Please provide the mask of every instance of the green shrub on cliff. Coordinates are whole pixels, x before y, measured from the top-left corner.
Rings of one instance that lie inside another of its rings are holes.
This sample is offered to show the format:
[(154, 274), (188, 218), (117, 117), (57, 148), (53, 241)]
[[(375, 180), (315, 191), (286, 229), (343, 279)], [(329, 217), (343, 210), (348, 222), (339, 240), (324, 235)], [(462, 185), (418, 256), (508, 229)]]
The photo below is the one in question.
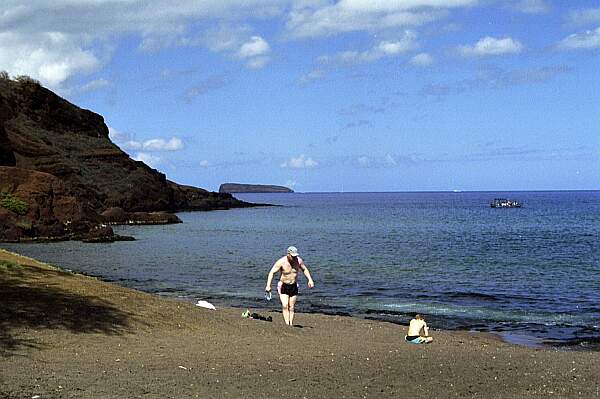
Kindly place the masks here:
[(0, 207), (11, 211), (19, 215), (24, 215), (29, 211), (28, 206), (25, 202), (9, 193), (0, 192)]

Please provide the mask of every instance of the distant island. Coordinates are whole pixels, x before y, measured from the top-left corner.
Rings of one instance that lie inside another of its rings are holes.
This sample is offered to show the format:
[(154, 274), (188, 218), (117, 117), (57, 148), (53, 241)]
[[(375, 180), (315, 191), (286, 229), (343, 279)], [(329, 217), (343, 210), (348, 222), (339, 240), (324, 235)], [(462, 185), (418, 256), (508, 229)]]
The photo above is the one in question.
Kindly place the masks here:
[(294, 191), (288, 187), (273, 185), (250, 184), (230, 183), (223, 183), (219, 188), (219, 193), (293, 193)]

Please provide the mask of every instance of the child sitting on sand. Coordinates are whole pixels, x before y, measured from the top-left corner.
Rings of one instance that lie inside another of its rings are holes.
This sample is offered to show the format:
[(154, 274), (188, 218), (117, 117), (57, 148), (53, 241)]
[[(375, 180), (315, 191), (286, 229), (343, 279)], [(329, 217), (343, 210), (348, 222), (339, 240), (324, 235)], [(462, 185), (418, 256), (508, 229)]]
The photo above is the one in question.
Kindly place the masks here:
[[(418, 344), (431, 343), (433, 340), (433, 338), (429, 336), (428, 327), (423, 316), (417, 313), (414, 318), (410, 322), (408, 332), (404, 339), (408, 342)], [(421, 330), (425, 334), (421, 336)]]

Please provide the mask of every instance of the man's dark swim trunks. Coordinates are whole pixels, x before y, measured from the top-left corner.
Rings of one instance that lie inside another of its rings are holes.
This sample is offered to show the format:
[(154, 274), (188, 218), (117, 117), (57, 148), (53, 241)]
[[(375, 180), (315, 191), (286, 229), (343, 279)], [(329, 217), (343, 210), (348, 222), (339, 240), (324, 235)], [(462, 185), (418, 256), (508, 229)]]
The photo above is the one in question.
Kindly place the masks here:
[(282, 283), (279, 291), (281, 295), (282, 294), (287, 295), (291, 297), (296, 296), (298, 293), (298, 287), (296, 283), (292, 284), (290, 284)]

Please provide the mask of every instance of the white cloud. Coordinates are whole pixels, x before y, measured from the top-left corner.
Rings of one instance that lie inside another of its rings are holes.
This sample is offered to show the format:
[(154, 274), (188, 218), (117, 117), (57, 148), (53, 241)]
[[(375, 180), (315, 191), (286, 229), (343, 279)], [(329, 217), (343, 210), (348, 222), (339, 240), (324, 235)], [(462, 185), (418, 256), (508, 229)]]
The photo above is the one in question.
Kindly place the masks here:
[(575, 49), (595, 49), (600, 48), (600, 26), (594, 30), (590, 30), (580, 33), (570, 35), (561, 41), (557, 44), (557, 48), (562, 49), (568, 50)]
[[(154, 51), (173, 46), (200, 46), (240, 61), (248, 68), (259, 69), (270, 63), (272, 49), (267, 38), (256, 34), (250, 24), (271, 19), (281, 26), (285, 24), (285, 36), (296, 38), (318, 37), (346, 32), (388, 32), (420, 25), (446, 17), (450, 9), (477, 5), (480, 0), (225, 0), (154, 0), (150, 1), (128, 0), (39, 0), (27, 2), (20, 0), (3, 0), (0, 12), (0, 69), (5, 69), (12, 75), (27, 74), (53, 89), (67, 89), (73, 77), (94, 72), (109, 62), (113, 52), (122, 38), (138, 40), (140, 50)], [(394, 55), (405, 51), (402, 43), (383, 40), (379, 47), (357, 55), (368, 60)]]
[(245, 26), (234, 26), (222, 24), (216, 28), (206, 30), (200, 37), (186, 41), (186, 45), (203, 45), (207, 47), (212, 51), (226, 54), (232, 58), (246, 60), (246, 66), (251, 69), (259, 69), (264, 67), (271, 60), (267, 55), (271, 50), (269, 43), (263, 37), (255, 35), (250, 35), (252, 28)]
[(159, 157), (154, 155), (142, 152), (138, 152), (133, 156), (131, 157), (135, 160), (144, 162), (144, 163), (153, 168), (155, 168), (163, 162), (162, 158)]
[(140, 48), (145, 51), (156, 51), (167, 47), (176, 46), (184, 47), (195, 46), (203, 46), (214, 52), (222, 53), (233, 59), (246, 60), (246, 66), (251, 69), (258, 69), (264, 67), (271, 59), (266, 56), (270, 51), (270, 45), (264, 38), (255, 35), (248, 37), (251, 31), (250, 27), (242, 26), (237, 26), (221, 25), (217, 28), (209, 29), (203, 32), (197, 37), (189, 37), (183, 36), (183, 32), (176, 32), (171, 35), (164, 34), (163, 36), (151, 37), (144, 38)]
[(394, 57), (411, 50), (417, 47), (415, 32), (408, 30), (404, 32), (403, 37), (398, 40), (392, 41), (382, 41), (370, 49), (361, 52), (357, 51), (347, 51), (339, 52), (333, 55), (320, 56), (317, 61), (322, 65), (333, 67), (338, 66), (351, 65), (359, 63), (370, 63), (388, 57)]
[(109, 138), (114, 142), (123, 142), (128, 140), (129, 139), (129, 135), (111, 126), (108, 126), (109, 132)]
[(266, 55), (270, 52), (270, 46), (266, 40), (259, 36), (252, 36), (249, 40), (242, 44), (237, 52), (237, 57), (241, 59), (247, 59), (246, 66), (251, 69), (259, 69), (264, 67), (271, 59)]
[(524, 46), (517, 40), (507, 37), (498, 39), (492, 37), (486, 36), (473, 45), (459, 46), (459, 52), (464, 56), (470, 57), (471, 56), (480, 56), (499, 55), (520, 53)]
[(113, 142), (114, 142), (122, 148), (126, 150), (143, 150), (142, 154), (147, 154), (144, 152), (167, 151), (176, 151), (184, 149), (184, 143), (180, 138), (174, 137), (168, 140), (160, 138), (156, 139), (150, 139), (143, 142), (132, 138), (130, 134), (124, 133), (114, 128), (109, 126), (109, 136)]
[(428, 66), (433, 64), (434, 60), (432, 56), (426, 53), (419, 53), (411, 58), (410, 63), (417, 66)]
[(549, 12), (551, 9), (550, 5), (545, 2), (545, 0), (520, 0), (515, 2), (516, 3), (511, 6), (515, 9), (521, 12), (531, 14), (540, 14)]
[(382, 41), (376, 48), (376, 52), (386, 55), (395, 55), (405, 51), (411, 48), (412, 42), (405, 43), (397, 41), (396, 42)]
[(163, 139), (152, 139), (148, 140), (143, 143), (143, 149), (146, 151), (175, 151), (183, 149), (184, 147), (182, 140), (176, 137), (174, 137), (167, 141)]
[(10, 32), (6, 31), (0, 33), (0, 69), (9, 71), (13, 75), (28, 75), (38, 80), (46, 86), (54, 90), (60, 91), (67, 80), (75, 74), (93, 72), (101, 67), (102, 63), (92, 51), (81, 48), (76, 39), (70, 35), (58, 32), (34, 33), (26, 34), (18, 32)]
[(248, 41), (241, 46), (238, 52), (238, 56), (241, 58), (248, 58), (252, 57), (259, 56), (266, 54), (270, 51), (270, 46), (266, 40), (259, 36), (252, 36), (249, 41)]
[(345, 32), (366, 31), (381, 31), (386, 29), (421, 25), (441, 18), (447, 15), (446, 9), (476, 5), (479, 0), (408, 0), (400, 1), (378, 0), (341, 0), (333, 3), (329, 2), (295, 7), (290, 14), (286, 27), (290, 36), (297, 38), (306, 38), (332, 35)]
[(228, 20), (234, 25), (241, 19), (252, 19), (259, 20), (282, 15), (287, 3), (280, 0), (205, 0), (201, 1), (179, 0), (154, 0), (150, 1), (128, 0), (39, 0), (28, 2), (20, 0), (2, 0), (3, 11), (0, 15), (0, 25), (5, 26), (19, 26), (21, 31), (55, 31), (59, 29), (63, 32), (82, 34), (93, 32), (100, 38), (115, 34), (138, 34), (145, 38), (150, 37), (167, 37), (184, 32), (190, 23), (201, 21)]
[(187, 41), (186, 45), (201, 45), (205, 46), (210, 50), (214, 52), (233, 53), (237, 52), (247, 39), (251, 32), (251, 28), (247, 26), (234, 26), (226, 24), (221, 24), (219, 26), (205, 30), (199, 38), (192, 39)]
[(129, 150), (140, 150), (143, 148), (143, 144), (140, 142), (133, 140), (129, 140), (127, 141), (126, 141), (119, 145), (124, 149)]
[(299, 169), (308, 168), (313, 168), (318, 166), (318, 162), (314, 160), (310, 157), (307, 157), (303, 154), (296, 158), (292, 158), (284, 162), (280, 166), (283, 168)]
[[(251, 30), (237, 29), (233, 43), (216, 40), (210, 45), (205, 41), (188, 37), (189, 32), (203, 23), (214, 26), (219, 21), (227, 21), (232, 26), (240, 25), (240, 21), (248, 21), (285, 16), (284, 11), (290, 1), (270, 0), (206, 0), (200, 1), (178, 0), (156, 0), (150, 1), (128, 0), (88, 0), (84, 1), (64, 0), (39, 0), (28, 2), (17, 0), (3, 0), (0, 12), (0, 69), (7, 70), (12, 76), (26, 74), (40, 81), (51, 89), (59, 91), (69, 84), (69, 79), (77, 75), (94, 72), (108, 62), (116, 40), (127, 36), (139, 39), (141, 50), (156, 50), (171, 46), (203, 45), (214, 51), (228, 51), (232, 57), (240, 50), (243, 54), (264, 51), (264, 44), (260, 42), (248, 42)], [(254, 68), (266, 64), (265, 60), (253, 60), (249, 66)], [(242, 49), (244, 43), (251, 43)]]
[(600, 23), (600, 7), (596, 8), (592, 8), (576, 10), (570, 11), (566, 18), (566, 19), (569, 24), (577, 26), (594, 25)]
[(210, 166), (210, 162), (207, 160), (202, 160), (199, 162), (199, 166), (205, 168)]

